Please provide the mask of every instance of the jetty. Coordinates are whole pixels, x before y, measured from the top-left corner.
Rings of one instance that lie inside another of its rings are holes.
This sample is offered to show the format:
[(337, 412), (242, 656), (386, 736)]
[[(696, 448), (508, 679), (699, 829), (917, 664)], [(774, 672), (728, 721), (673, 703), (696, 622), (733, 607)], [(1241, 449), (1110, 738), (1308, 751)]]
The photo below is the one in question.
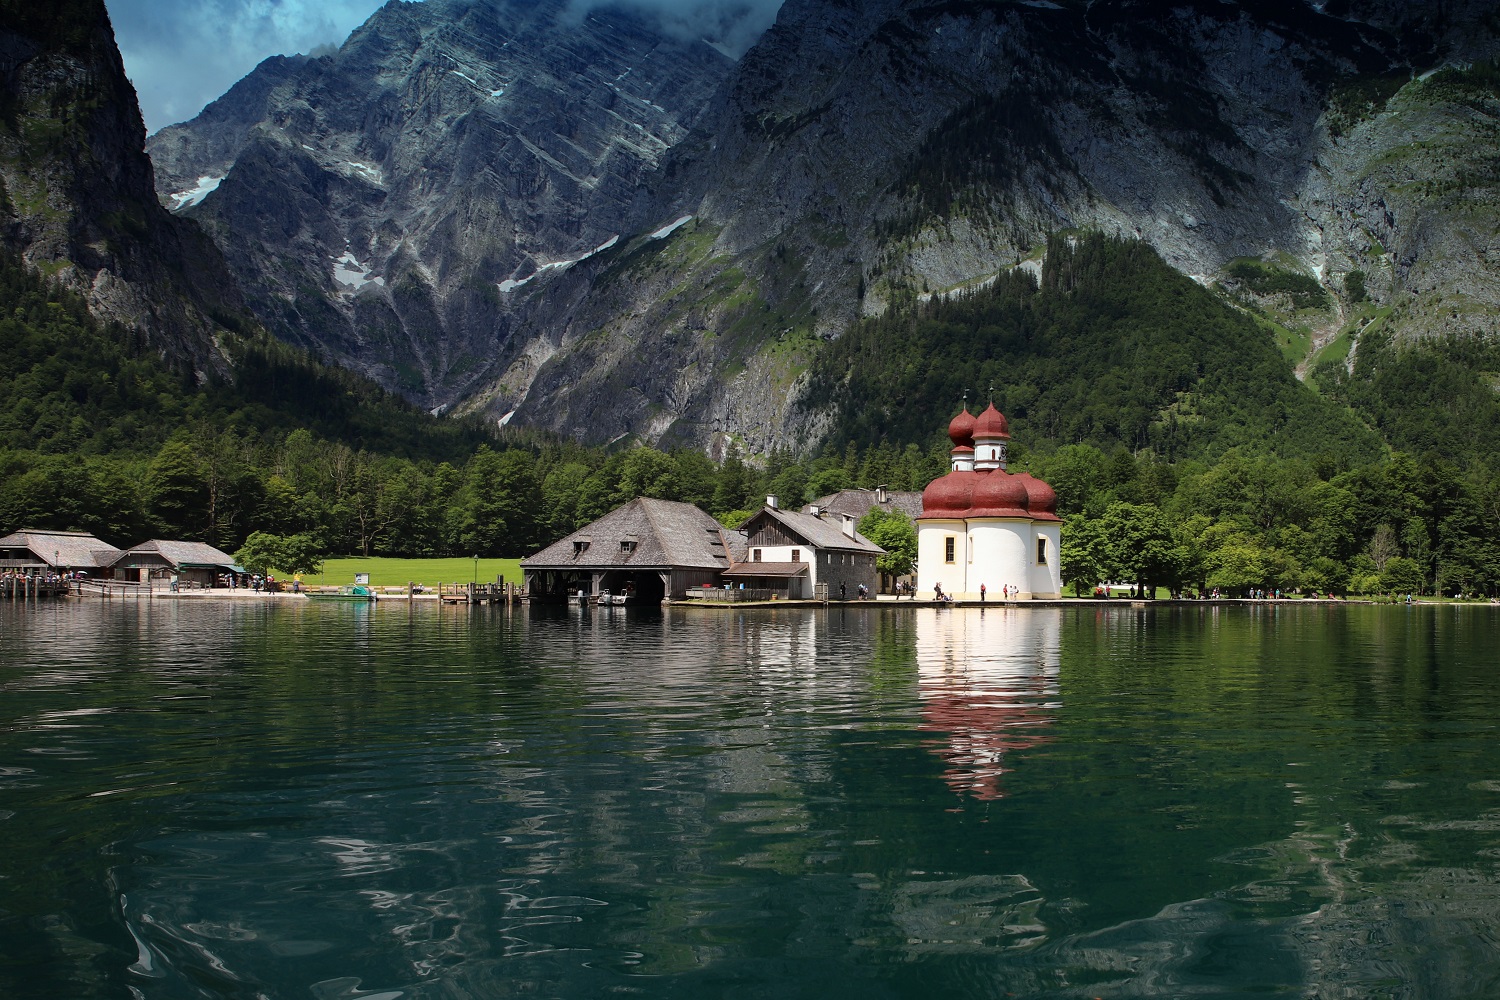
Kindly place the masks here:
[(438, 599), (445, 604), (517, 604), (526, 598), (522, 587), (509, 583), (488, 583), (480, 584), (471, 582), (450, 584), (438, 583)]
[(53, 577), (45, 577), (39, 574), (8, 574), (0, 578), (0, 598), (25, 601), (66, 596), (70, 590), (69, 580)]

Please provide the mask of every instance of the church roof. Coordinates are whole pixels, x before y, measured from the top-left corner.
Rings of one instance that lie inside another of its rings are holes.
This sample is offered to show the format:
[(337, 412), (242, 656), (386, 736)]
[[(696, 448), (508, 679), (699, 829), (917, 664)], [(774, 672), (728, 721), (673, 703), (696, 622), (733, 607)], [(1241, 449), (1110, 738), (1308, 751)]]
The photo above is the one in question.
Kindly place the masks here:
[(956, 448), (965, 447), (972, 447), (975, 422), (975, 417), (968, 412), (966, 402), (960, 413), (953, 418), (948, 429), (948, 436)]
[[(1049, 485), (1027, 473), (1012, 474), (1000, 468), (984, 469), (957, 468), (930, 483), (922, 494), (920, 519), (1006, 518), (1039, 521), (1060, 521), (1056, 512), (1057, 496)], [(1003, 415), (991, 403), (979, 416), (969, 421), (973, 438), (992, 441), (1009, 438), (1008, 423)], [(972, 454), (972, 449), (954, 437), (954, 429), (964, 423), (966, 408), (950, 424), (950, 435), (955, 441), (955, 464)]]
[(991, 403), (974, 421), (972, 436), (973, 440), (990, 439), (1009, 439), (1008, 423), (1003, 414)]

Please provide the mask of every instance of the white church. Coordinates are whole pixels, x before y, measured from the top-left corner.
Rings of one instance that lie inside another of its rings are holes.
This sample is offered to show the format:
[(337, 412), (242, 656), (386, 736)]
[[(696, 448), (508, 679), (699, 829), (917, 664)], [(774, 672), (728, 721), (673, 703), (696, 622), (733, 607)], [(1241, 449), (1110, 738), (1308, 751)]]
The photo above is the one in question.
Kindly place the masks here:
[(948, 434), (953, 443), (951, 472), (929, 484), (922, 494), (922, 512), (918, 520), (917, 597), (930, 599), (938, 593), (963, 601), (1003, 601), (1009, 587), (1011, 600), (1054, 599), (1061, 596), (1060, 546), (1061, 520), (1056, 513), (1056, 494), (1049, 485), (1025, 473), (1012, 474), (1007, 471), (1008, 423), (992, 402), (976, 419), (966, 408), (950, 422)]

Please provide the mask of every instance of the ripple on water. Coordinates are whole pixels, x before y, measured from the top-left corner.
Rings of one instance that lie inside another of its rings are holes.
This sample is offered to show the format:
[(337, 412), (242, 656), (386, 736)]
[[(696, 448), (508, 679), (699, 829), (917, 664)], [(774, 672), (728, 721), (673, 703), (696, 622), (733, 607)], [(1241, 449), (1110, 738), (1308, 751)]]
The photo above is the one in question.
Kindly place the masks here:
[(998, 995), (1378, 994), (1395, 981), (1430, 983), (1430, 996), (1485, 996), (1497, 978), (1496, 810), (1500, 753), (1490, 736), (1500, 705), (1487, 658), (1500, 634), (1480, 615), (1429, 619), (1370, 609), (1252, 616), (1224, 609), (940, 613), (907, 609), (582, 615), (578, 611), (162, 604), (18, 615), (0, 606), (0, 786), (6, 790), (7, 872), (0, 885), (8, 965), (33, 977), (19, 993), (66, 995), (113, 958), (121, 994), (334, 997), (545, 994), (587, 997), (629, 988), (659, 995), (979, 996)]

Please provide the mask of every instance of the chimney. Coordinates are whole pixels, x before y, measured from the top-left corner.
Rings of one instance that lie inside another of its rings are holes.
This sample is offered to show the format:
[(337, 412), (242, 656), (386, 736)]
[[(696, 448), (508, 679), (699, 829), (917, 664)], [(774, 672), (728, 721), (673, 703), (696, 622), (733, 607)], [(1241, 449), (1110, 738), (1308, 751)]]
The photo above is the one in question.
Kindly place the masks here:
[(879, 504), (885, 504), (888, 502), (887, 487), (884, 485), (878, 485), (876, 488), (876, 502)]
[(855, 535), (855, 520), (852, 515), (846, 513), (841, 515), (842, 519), (842, 531), (848, 537), (853, 538)]
[(771, 509), (779, 509), (778, 504), (778, 497), (774, 494), (768, 494), (766, 498), (766, 506)]

